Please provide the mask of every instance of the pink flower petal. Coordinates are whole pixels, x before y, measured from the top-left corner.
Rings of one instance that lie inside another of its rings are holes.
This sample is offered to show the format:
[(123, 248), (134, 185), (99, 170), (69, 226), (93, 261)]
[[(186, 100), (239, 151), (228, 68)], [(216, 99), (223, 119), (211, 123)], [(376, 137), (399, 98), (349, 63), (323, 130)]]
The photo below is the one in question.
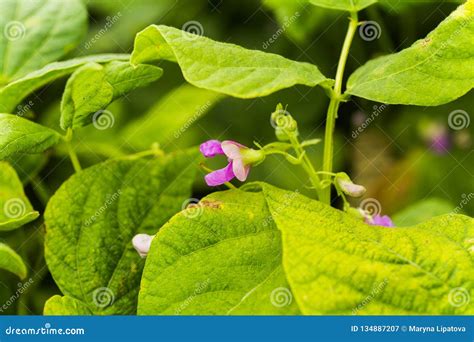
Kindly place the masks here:
[(221, 146), (221, 142), (217, 140), (208, 140), (200, 145), (200, 150), (203, 155), (207, 158), (211, 158), (217, 155), (221, 155), (225, 153), (224, 152)]
[(214, 171), (210, 173), (205, 176), (205, 180), (208, 186), (218, 186), (223, 184), (231, 180), (235, 177), (233, 170), (233, 163), (229, 161), (229, 164), (224, 168)]
[(246, 180), (248, 176), (250, 170), (250, 166), (249, 165), (245, 166), (241, 158), (237, 159), (232, 160), (233, 167), (233, 172), (238, 180), (242, 181), (242, 182)]
[(371, 225), (375, 225), (389, 227), (394, 227), (394, 225), (390, 217), (386, 215), (382, 216), (377, 214), (377, 215), (374, 216), (370, 222), (366, 222), (369, 223)]
[(221, 147), (223, 151), (228, 158), (232, 160), (237, 159), (241, 159), (242, 157), (240, 151), (242, 148), (246, 148), (245, 146), (233, 141), (228, 140), (222, 142)]

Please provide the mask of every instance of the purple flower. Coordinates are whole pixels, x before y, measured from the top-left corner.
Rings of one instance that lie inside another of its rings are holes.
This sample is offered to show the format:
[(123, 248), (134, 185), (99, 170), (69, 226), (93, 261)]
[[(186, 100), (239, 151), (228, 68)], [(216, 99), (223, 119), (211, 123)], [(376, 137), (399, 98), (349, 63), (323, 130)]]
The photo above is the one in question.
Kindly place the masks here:
[(204, 157), (209, 158), (215, 157), (215, 156), (220, 154), (224, 154), (224, 152), (221, 147), (221, 142), (217, 140), (210, 140), (205, 142), (200, 145), (200, 150)]
[(429, 146), (429, 147), (434, 153), (442, 155), (448, 153), (451, 147), (451, 141), (449, 133), (446, 127), (442, 124), (435, 122), (427, 124), (427, 126), (423, 129), (422, 134), (423, 137)]
[(221, 142), (217, 140), (209, 140), (200, 145), (200, 150), (204, 157), (209, 158), (215, 157), (217, 155), (225, 155), (228, 159), (228, 163), (226, 167), (212, 172), (205, 176), (206, 183), (210, 186), (216, 186), (221, 185), (235, 178), (243, 182), (246, 180), (250, 170), (251, 165), (261, 162), (265, 158), (265, 154), (261, 151), (252, 149), (233, 141), (225, 141)]
[(431, 146), (430, 146), (433, 151), (438, 154), (446, 154), (447, 152), (450, 148), (450, 140), (448, 135), (446, 134), (442, 134), (435, 136), (431, 137)]
[(389, 227), (394, 227), (394, 225), (390, 217), (386, 215), (382, 216), (377, 214), (370, 218), (366, 218), (366, 223), (373, 225)]

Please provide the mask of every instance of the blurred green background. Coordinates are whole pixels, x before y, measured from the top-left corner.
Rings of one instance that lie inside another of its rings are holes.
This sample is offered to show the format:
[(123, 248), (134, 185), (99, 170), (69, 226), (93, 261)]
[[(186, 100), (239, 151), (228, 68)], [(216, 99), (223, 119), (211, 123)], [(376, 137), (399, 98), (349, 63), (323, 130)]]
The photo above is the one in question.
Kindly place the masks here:
[[(452, 210), (461, 206), (461, 211), (472, 216), (474, 212), (474, 201), (461, 202), (474, 192), (473, 124), (458, 131), (448, 126), (448, 116), (452, 111), (461, 110), (470, 114), (474, 113), (473, 91), (456, 101), (439, 107), (387, 106), (356, 98), (342, 105), (337, 124), (335, 155), (337, 171), (346, 171), (354, 180), (368, 189), (365, 198), (375, 198), (380, 202), (383, 213), (392, 215), (413, 204), (428, 199)], [(91, 165), (105, 159), (146, 149), (155, 141), (160, 141), (162, 149), (169, 151), (196, 145), (208, 139), (236, 140), (250, 147), (254, 141), (264, 144), (275, 140), (269, 116), (278, 103), (282, 103), (298, 122), (302, 139), (322, 138), (328, 101), (321, 88), (294, 87), (263, 98), (247, 100), (210, 96), (190, 87), (180, 88), (185, 82), (177, 65), (165, 61), (161, 66), (165, 71), (163, 78), (143, 89), (139, 89), (107, 108), (115, 117), (114, 127), (102, 132), (89, 125), (80, 132), (76, 148), (83, 165)], [(245, 47), (280, 54), (291, 59), (314, 63), (328, 78), (334, 76), (348, 20), (347, 13), (327, 10), (307, 5), (291, 4), (284, 0), (246, 0), (232, 1), (214, 0), (85, 0), (90, 14), (88, 35), (70, 57), (107, 52), (131, 53), (135, 34), (152, 23), (169, 25), (181, 28), (189, 22), (199, 22), (205, 35), (216, 40), (235, 43)], [(361, 12), (360, 19), (378, 22), (381, 36), (369, 42), (356, 35), (347, 65), (346, 76), (369, 59), (406, 48), (432, 30), (458, 5), (454, 2), (430, 2), (402, 5), (395, 1), (387, 1)], [(2, 234), (1, 238), (22, 255), (27, 264), (37, 275), (34, 283), (1, 314), (41, 314), (45, 300), (59, 291), (55, 286), (44, 263), (42, 242), (44, 230), (40, 219), (12, 233)], [(47, 199), (73, 172), (65, 151), (60, 147), (44, 155), (22, 157), (12, 161), (26, 186), (26, 192), (36, 210), (43, 211)], [(311, 196), (304, 175), (280, 158), (269, 158), (265, 163), (253, 169), (249, 180), (263, 180), (283, 188), (296, 189)], [(34, 112), (28, 112), (30, 118), (53, 127), (58, 125), (59, 103), (66, 80), (60, 80), (38, 91), (24, 102), (35, 101)], [(0, 304), (9, 301), (21, 285), (14, 275), (0, 270)], [(176, 120), (190, 113), (181, 113), (183, 105), (207, 112), (176, 138)], [(195, 186), (195, 197), (199, 198), (212, 191), (200, 179)], [(308, 150), (317, 165), (321, 165), (322, 144)], [(145, 117), (152, 118), (140, 134), (128, 127), (140, 127)], [(361, 133), (353, 133), (368, 117), (373, 119)], [(438, 150), (431, 145), (442, 138), (446, 149)], [(210, 167), (219, 167), (223, 160), (209, 163)], [(277, 35), (273, 43), (268, 41)]]

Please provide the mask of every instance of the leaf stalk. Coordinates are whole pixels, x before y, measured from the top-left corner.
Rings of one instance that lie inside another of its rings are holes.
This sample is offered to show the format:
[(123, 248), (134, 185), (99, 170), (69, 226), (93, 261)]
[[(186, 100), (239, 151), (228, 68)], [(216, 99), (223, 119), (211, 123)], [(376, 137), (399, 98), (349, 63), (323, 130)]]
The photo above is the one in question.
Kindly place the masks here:
[[(338, 64), (334, 87), (331, 97), (327, 113), (324, 143), (323, 168), (323, 172), (330, 173), (333, 171), (334, 136), (335, 122), (337, 118), (338, 111), (340, 104), (344, 99), (342, 95), (342, 88), (344, 72), (352, 42), (356, 31), (359, 24), (357, 12), (351, 12), (351, 15), (348, 29), (345, 37)], [(321, 189), (320, 201), (330, 205), (331, 197), (331, 186)], [(323, 181), (329, 179), (330, 175), (323, 175)]]

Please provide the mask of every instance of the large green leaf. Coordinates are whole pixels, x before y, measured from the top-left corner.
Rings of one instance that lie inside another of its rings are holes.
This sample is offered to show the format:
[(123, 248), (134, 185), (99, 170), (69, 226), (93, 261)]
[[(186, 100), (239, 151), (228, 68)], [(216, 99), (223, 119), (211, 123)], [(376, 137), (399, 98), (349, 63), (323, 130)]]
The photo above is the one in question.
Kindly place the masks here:
[(355, 71), (348, 81), (348, 88), (347, 93), (379, 102), (393, 104), (424, 105), (429, 106), (440, 105), (455, 100), (470, 91), (474, 84), (474, 44), (474, 0), (469, 0), (455, 11), (424, 39), (415, 42), (411, 47), (399, 52), (370, 61)]
[(63, 296), (55, 295), (47, 300), (45, 304), (44, 311), (44, 315), (55, 315), (68, 316), (87, 315), (91, 315), (92, 311), (82, 302), (73, 298), (67, 296)]
[(308, 0), (311, 4), (322, 7), (332, 9), (350, 11), (359, 11), (377, 2), (379, 0)]
[(40, 69), (27, 74), (23, 77), (10, 83), (0, 90), (0, 112), (10, 113), (14, 111), (16, 105), (22, 101), (25, 97), (40, 87), (61, 77), (71, 74), (73, 71), (87, 63), (95, 62), (96, 63), (103, 63), (115, 60), (123, 61), (128, 60), (130, 56), (126, 54), (103, 54), (101, 55), (96, 55), (81, 57), (65, 61), (51, 63)]
[(189, 197), (197, 162), (197, 154), (194, 150), (151, 159), (126, 158), (108, 161), (94, 166), (75, 175), (65, 182), (51, 199), (45, 213), (46, 234), (45, 251), (46, 260), (53, 277), (63, 294), (80, 301), (94, 314), (135, 314), (136, 304), (140, 279), (144, 262), (134, 250), (131, 242), (134, 235), (138, 233), (154, 234), (172, 215), (180, 210), (184, 201)]
[(64, 129), (81, 127), (92, 123), (93, 115), (101, 110), (104, 110), (111, 102), (137, 88), (142, 87), (159, 78), (162, 74), (162, 69), (151, 65), (142, 64), (133, 66), (127, 62), (114, 61), (106, 64), (103, 66), (96, 63), (90, 63), (83, 66), (74, 72), (67, 82), (65, 90), (63, 94), (61, 105), (61, 127)]
[(27, 272), (26, 266), (20, 256), (13, 250), (8, 246), (0, 242), (0, 269), (4, 269), (9, 271), (17, 275), (22, 279), (26, 278)]
[(28, 153), (27, 154), (39, 153), (58, 143), (61, 137), (56, 131), (15, 115), (9, 114), (0, 114), (0, 161), (14, 154)]
[(298, 310), (295, 305), (281, 266), (281, 249), (280, 234), (273, 223), (262, 193), (249, 193), (237, 190), (212, 194), (203, 199), (200, 203), (185, 210), (171, 219), (160, 231), (154, 241), (147, 259), (141, 285), (138, 310), (139, 314), (260, 314), (297, 314)]
[(55, 61), (73, 49), (80, 41), (85, 33), (87, 26), (87, 12), (82, 0), (70, 0), (66, 1), (56, 0), (40, 0), (36, 1), (26, 0), (1, 0), (0, 5), (0, 29), (3, 34), (0, 37), (0, 85), (16, 79), (51, 62)]
[(254, 50), (248, 50), (236, 45), (218, 42), (174, 28), (166, 26), (152, 25), (137, 34), (131, 60), (134, 64), (151, 62), (158, 60), (166, 60), (178, 63), (186, 80), (195, 86), (241, 98), (251, 98), (265, 96), (281, 89), (290, 87), (296, 84), (303, 84), (309, 86), (314, 86), (323, 83), (327, 86), (329, 80), (313, 65), (307, 63), (291, 61), (281, 56)]
[(157, 142), (164, 146), (170, 144), (173, 140), (177, 139), (212, 108), (214, 104), (222, 98), (221, 94), (185, 84), (173, 90), (161, 99), (143, 116), (127, 125), (124, 129), (120, 136), (124, 138), (127, 143), (137, 148), (148, 148), (152, 143)]
[(38, 212), (34, 211), (28, 199), (23, 191), (23, 186), (14, 169), (7, 162), (0, 161), (0, 231), (6, 231), (15, 229), (35, 219), (39, 216)]
[(460, 215), (445, 215), (409, 228), (388, 228), (368, 225), (338, 210), (295, 193), (291, 193), (265, 185), (264, 191), (271, 214), (282, 234), (283, 244), (283, 265), (296, 300), (302, 312), (308, 314), (474, 314), (474, 303), (468, 300), (474, 287), (473, 247), (474, 243), (474, 219)]
[(213, 194), (203, 199), (199, 204), (176, 215), (160, 231), (154, 241), (148, 256), (142, 280), (138, 310), (139, 314), (298, 314), (408, 314), (469, 314), (474, 312), (474, 304), (468, 300), (474, 286), (474, 272), (472, 256), (474, 241), (474, 220), (463, 215), (445, 215), (409, 228), (390, 228), (368, 225), (352, 216), (295, 192), (284, 191), (265, 184), (261, 184), (251, 192), (232, 190)]

